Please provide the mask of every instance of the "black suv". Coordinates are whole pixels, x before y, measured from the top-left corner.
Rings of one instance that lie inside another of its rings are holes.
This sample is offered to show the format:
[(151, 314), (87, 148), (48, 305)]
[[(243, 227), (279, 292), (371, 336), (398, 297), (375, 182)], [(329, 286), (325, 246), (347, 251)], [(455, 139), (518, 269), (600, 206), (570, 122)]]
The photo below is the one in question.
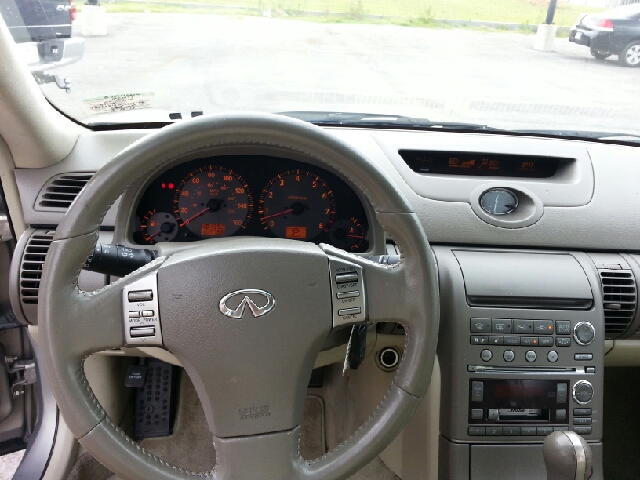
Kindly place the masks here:
[(570, 32), (569, 41), (590, 47), (592, 55), (600, 61), (612, 55), (617, 55), (620, 63), (624, 66), (631, 67), (640, 67), (640, 3), (620, 7), (597, 14), (587, 14), (580, 17)]

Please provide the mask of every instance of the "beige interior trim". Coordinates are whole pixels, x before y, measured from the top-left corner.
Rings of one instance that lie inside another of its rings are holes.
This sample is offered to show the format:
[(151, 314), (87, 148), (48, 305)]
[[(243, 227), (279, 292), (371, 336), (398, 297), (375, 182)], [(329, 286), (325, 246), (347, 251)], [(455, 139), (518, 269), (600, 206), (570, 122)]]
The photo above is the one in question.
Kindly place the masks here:
[(12, 154), (15, 165), (19, 168), (40, 168), (54, 164), (66, 157), (73, 148), (82, 128), (59, 113), (48, 103), (26, 66), (19, 57), (15, 43), (5, 23), (0, 21), (0, 137), (4, 138)]
[(58, 422), (58, 428), (56, 434), (54, 446), (49, 463), (42, 480), (59, 480), (67, 478), (77, 458), (78, 448), (79, 444), (60, 415)]
[(605, 367), (640, 366), (640, 340), (613, 340), (613, 347), (604, 355)]
[[(10, 218), (12, 222), (15, 234), (18, 238), (27, 229), (24, 220), (24, 216), (14, 173), (14, 163), (8, 145), (0, 135), (0, 178), (5, 196), (5, 202), (7, 206)], [(0, 111), (0, 120), (3, 114)]]

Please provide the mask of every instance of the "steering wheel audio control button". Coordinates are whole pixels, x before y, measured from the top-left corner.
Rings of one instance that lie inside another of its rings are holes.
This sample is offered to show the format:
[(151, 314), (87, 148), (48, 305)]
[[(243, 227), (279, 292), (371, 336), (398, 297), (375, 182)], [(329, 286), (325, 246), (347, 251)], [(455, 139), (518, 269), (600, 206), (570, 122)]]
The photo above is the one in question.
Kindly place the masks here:
[(154, 336), (155, 334), (155, 327), (151, 326), (152, 327), (131, 327), (130, 330), (130, 335), (133, 337)]
[(130, 303), (139, 302), (152, 301), (154, 297), (152, 290), (144, 290), (140, 291), (128, 291), (128, 300)]
[(163, 346), (163, 344), (159, 312), (159, 307), (157, 289), (157, 274), (154, 273), (131, 283), (124, 288), (122, 297), (125, 340), (125, 345)]
[(329, 256), (329, 264), (332, 296), (333, 302), (332, 310), (333, 314), (333, 324), (334, 328), (340, 326), (360, 324), (365, 322), (367, 318), (365, 307), (365, 291), (363, 273), (363, 268), (358, 265), (336, 257)]

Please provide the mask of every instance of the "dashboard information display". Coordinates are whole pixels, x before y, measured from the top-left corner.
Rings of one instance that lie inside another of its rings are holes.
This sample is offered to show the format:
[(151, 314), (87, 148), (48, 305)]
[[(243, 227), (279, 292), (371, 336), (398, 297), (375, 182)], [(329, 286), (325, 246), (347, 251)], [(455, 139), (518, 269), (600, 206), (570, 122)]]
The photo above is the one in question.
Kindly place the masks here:
[(555, 175), (559, 166), (575, 161), (575, 159), (519, 155), (465, 152), (400, 150), (399, 154), (413, 171), (426, 174), (447, 175), (476, 176), (515, 177), (530, 178), (548, 178)]
[(369, 246), (367, 238), (368, 224), (363, 205), (354, 191), (342, 180), (332, 173), (312, 165), (287, 159), (264, 156), (218, 156), (185, 162), (162, 173), (150, 183), (137, 204), (135, 222), (132, 237), (136, 244), (154, 244), (160, 242), (185, 242), (240, 235), (275, 237), (330, 244), (351, 252), (365, 252)]

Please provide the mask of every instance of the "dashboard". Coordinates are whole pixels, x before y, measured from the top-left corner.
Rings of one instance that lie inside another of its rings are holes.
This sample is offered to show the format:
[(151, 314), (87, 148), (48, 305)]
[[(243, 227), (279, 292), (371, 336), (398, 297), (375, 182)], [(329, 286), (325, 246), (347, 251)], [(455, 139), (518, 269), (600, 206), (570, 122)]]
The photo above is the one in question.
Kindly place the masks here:
[(135, 243), (141, 245), (162, 242), (191, 242), (203, 239), (234, 236), (251, 236), (285, 238), (328, 244), (352, 252), (365, 252), (369, 247), (369, 226), (364, 207), (358, 196), (346, 183), (331, 172), (312, 165), (289, 159), (256, 155), (204, 157), (182, 163), (162, 173), (152, 181), (143, 193), (136, 207), (132, 235)]

